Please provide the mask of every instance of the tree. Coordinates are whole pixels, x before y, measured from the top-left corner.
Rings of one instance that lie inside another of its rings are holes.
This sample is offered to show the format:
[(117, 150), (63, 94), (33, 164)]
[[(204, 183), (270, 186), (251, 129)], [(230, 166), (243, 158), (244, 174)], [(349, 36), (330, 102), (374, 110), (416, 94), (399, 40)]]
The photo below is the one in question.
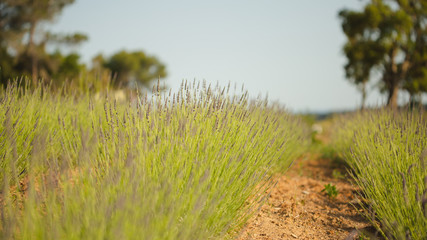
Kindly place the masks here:
[(25, 72), (30, 73), (34, 84), (36, 84), (40, 74), (45, 78), (50, 71), (49, 66), (53, 64), (49, 62), (49, 57), (45, 50), (45, 46), (50, 43), (73, 44), (78, 44), (88, 39), (84, 34), (75, 34), (63, 36), (42, 31), (40, 28), (41, 23), (52, 21), (62, 11), (65, 6), (72, 4), (74, 0), (3, 0), (0, 4), (0, 45), (6, 48), (6, 50), (12, 52), (16, 60), (17, 67), (20, 72)]
[[(42, 23), (53, 21), (57, 15), (61, 13), (64, 7), (71, 4), (76, 0), (0, 0), (0, 82), (4, 84), (16, 73), (20, 75), (31, 74), (33, 85), (37, 84), (39, 78), (47, 80), (54, 79), (53, 83), (60, 83), (65, 79), (74, 79), (79, 81), (78, 86), (88, 86), (92, 84), (94, 89), (101, 89), (105, 86), (139, 88), (144, 87), (149, 88), (152, 81), (166, 76), (165, 66), (155, 57), (147, 55), (141, 51), (129, 52), (121, 51), (106, 59), (101, 55), (97, 56), (93, 69), (88, 71), (84, 65), (79, 63), (79, 55), (75, 53), (64, 55), (58, 49), (53, 53), (46, 52), (47, 46), (72, 46), (77, 45), (87, 40), (87, 36), (80, 33), (66, 35), (47, 32), (41, 28)], [(85, 73), (95, 75), (90, 77), (86, 76), (82, 77)], [(88, 84), (81, 82), (85, 79), (90, 79)], [(99, 75), (102, 81), (96, 82)]]
[(14, 66), (15, 62), (14, 58), (10, 52), (11, 43), (15, 41), (20, 38), (22, 33), (21, 29), (23, 24), (19, 17), (18, 10), (15, 6), (11, 5), (15, 2), (12, 0), (2, 0), (0, 3), (0, 84), (6, 84), (8, 80), (14, 76)]
[(57, 65), (55, 71), (52, 78), (56, 79), (56, 82), (60, 82), (62, 80), (67, 80), (76, 79), (78, 78), (80, 74), (84, 72), (86, 68), (85, 65), (80, 63), (79, 61), (80, 57), (77, 53), (73, 53), (63, 56), (60, 51), (58, 51), (51, 55), (51, 57), (56, 60), (55, 61)]
[(362, 94), (361, 110), (365, 108), (367, 93), (366, 86), (370, 78), (372, 72), (376, 65), (380, 62), (381, 58), (378, 56), (382, 56), (384, 49), (382, 48), (374, 42), (369, 40), (365, 41), (355, 41), (347, 43), (344, 47), (344, 51), (347, 58), (348, 62), (345, 66), (346, 78), (353, 80), (353, 83), (358, 87)]
[[(85, 67), (78, 62), (80, 57), (77, 53), (72, 53), (64, 56), (57, 47), (55, 53), (48, 53), (45, 47), (49, 44), (65, 45), (68, 46), (80, 41), (81, 41), (82, 35), (78, 34), (66, 35), (59, 36), (46, 33), (42, 41), (35, 45), (34, 51), (37, 55), (36, 67), (37, 69), (37, 76), (47, 81), (50, 80), (54, 80), (53, 83), (59, 85), (61, 84), (62, 80), (75, 78), (79, 75), (77, 70), (81, 70)], [(15, 57), (15, 62), (14, 69), (21, 74), (32, 74), (34, 60), (28, 51), (24, 51)], [(37, 81), (32, 83), (36, 85)]]
[(409, 46), (406, 50), (411, 53), (411, 65), (409, 66), (408, 75), (403, 88), (409, 92), (411, 106), (417, 102), (421, 103), (421, 95), (423, 92), (427, 92), (427, 2), (423, 1), (399, 1), (398, 3), (401, 8), (405, 10), (411, 18), (413, 22), (413, 28), (411, 32), (412, 39), (410, 39)]
[(7, 46), (12, 42), (16, 41), (16, 39), (21, 37), (23, 30), (25, 24), (21, 15), (20, 7), (19, 9), (18, 5), (18, 1), (12, 0), (2, 0), (0, 3), (0, 44), (3, 48)]
[(5, 85), (9, 79), (13, 78), (14, 74), (14, 68), (13, 61), (14, 61), (12, 56), (8, 53), (6, 48), (0, 46), (0, 84), (1, 84)]
[[(370, 78), (370, 73), (376, 68), (381, 74), (381, 87), (388, 93), (387, 105), (393, 108), (397, 108), (397, 101), (399, 89), (414, 90), (412, 87), (417, 86), (425, 80), (423, 72), (427, 61), (425, 51), (427, 4), (421, 0), (371, 0), (361, 12), (356, 11), (344, 10), (340, 11), (339, 15), (342, 21), (342, 27), (348, 41), (343, 48), (349, 63), (345, 66), (346, 72), (346, 76), (354, 81), (357, 85), (361, 84), (365, 85)], [(421, 88), (417, 88), (417, 91), (426, 91)]]
[(117, 53), (116, 53), (106, 60), (104, 60), (102, 56), (97, 56), (96, 62), (104, 62), (101, 64), (112, 72), (112, 84), (116, 87), (123, 87), (138, 88), (142, 87), (149, 88), (153, 80), (163, 78), (167, 76), (165, 65), (160, 62), (156, 57), (148, 55), (141, 51), (129, 52), (123, 50)]

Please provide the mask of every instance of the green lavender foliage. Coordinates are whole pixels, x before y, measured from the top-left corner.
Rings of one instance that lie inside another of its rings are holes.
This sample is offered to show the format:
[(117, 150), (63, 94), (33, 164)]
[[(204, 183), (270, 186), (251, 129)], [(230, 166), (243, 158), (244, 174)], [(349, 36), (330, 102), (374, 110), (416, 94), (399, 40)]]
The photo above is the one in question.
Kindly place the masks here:
[(356, 182), (361, 188), (370, 205), (368, 209), (370, 213), (368, 217), (374, 224), (378, 219), (380, 223), (375, 226), (389, 239), (427, 239), (427, 233), (427, 157), (427, 124), (421, 113), (404, 111), (392, 111), (385, 109), (381, 110), (366, 111), (344, 117), (337, 121), (337, 130), (334, 137), (334, 144), (352, 169)]
[(271, 184), (270, 176), (276, 172), (286, 170), (294, 159), (307, 148), (309, 133), (299, 121), (277, 106), (269, 106), (265, 100), (249, 101), (246, 92), (232, 93), (230, 86), (222, 88), (195, 82), (183, 84), (177, 93), (145, 95), (135, 99), (129, 103), (119, 103), (107, 97), (97, 100), (90, 96), (73, 96), (50, 93), (49, 89), (40, 87), (31, 92), (24, 86), (9, 86), (0, 97), (0, 205), (1, 216), (0, 239), (214, 239), (231, 238), (262, 202)]

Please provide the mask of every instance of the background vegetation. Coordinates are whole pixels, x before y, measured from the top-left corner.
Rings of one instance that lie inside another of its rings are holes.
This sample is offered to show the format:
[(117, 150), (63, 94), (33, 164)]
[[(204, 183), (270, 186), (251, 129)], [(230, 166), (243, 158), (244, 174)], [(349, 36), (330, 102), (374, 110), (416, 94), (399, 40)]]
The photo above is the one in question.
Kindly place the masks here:
[[(57, 0), (53, 1), (47, 0), (4, 0), (0, 4), (0, 83), (7, 85), (8, 81), (14, 81), (24, 75), (32, 78), (32, 86), (36, 87), (39, 79), (44, 82), (52, 82), (53, 86), (57, 88), (61, 87), (64, 82), (72, 82), (71, 86), (78, 88), (82, 84), (77, 84), (78, 81), (85, 81), (84, 85), (96, 91), (103, 90), (109, 87), (120, 88), (151, 88), (153, 80), (164, 78), (167, 73), (164, 65), (156, 57), (148, 55), (142, 51), (127, 52), (123, 50), (118, 52), (107, 58), (101, 55), (94, 56), (92, 66), (89, 67), (79, 61), (80, 57), (78, 53), (74, 51), (68, 54), (62, 54), (61, 48), (72, 48), (81, 44), (87, 40), (88, 36), (82, 33), (65, 34), (61, 33), (54, 33), (47, 31), (43, 28), (47, 22), (53, 22), (66, 6), (72, 4), (75, 0)], [(52, 53), (48, 49), (55, 49)], [(88, 89), (79, 89), (83, 91)]]
[[(64, 8), (74, 3), (74, 0), (60, 0), (56, 1), (42, 0), (5, 0), (0, 3), (0, 70), (0, 82), (5, 86), (9, 80), (15, 80), (24, 74), (31, 78), (33, 87), (37, 85), (37, 80), (42, 79), (46, 82), (52, 82), (54, 86), (62, 86), (63, 82), (82, 82), (94, 91), (99, 91), (99, 87), (127, 88), (134, 89), (152, 88), (154, 80), (166, 77), (167, 73), (165, 65), (155, 57), (138, 50), (130, 52), (122, 50), (106, 57), (101, 54), (94, 56), (91, 66), (87, 66), (79, 61), (79, 55), (74, 51), (65, 55), (62, 50), (66, 48), (73, 50), (88, 39), (88, 35), (81, 33), (53, 33), (45, 30), (46, 23), (53, 22), (61, 13)], [(371, 85), (388, 95), (387, 105), (396, 109), (399, 91), (404, 90), (410, 94), (412, 104), (420, 103), (422, 94), (427, 91), (427, 2), (420, 0), (368, 0), (362, 10), (343, 9), (338, 13), (347, 42), (343, 47), (343, 52), (347, 59), (347, 63), (344, 68), (347, 77), (362, 92), (362, 107), (363, 109)], [(78, 88), (83, 84), (72, 83), (68, 85)], [(109, 76), (109, 79), (100, 80), (101, 76)]]
[(421, 102), (421, 94), (427, 92), (427, 2), (422, 0), (369, 0), (362, 11), (357, 11), (345, 9), (339, 12), (339, 16), (342, 21), (342, 28), (348, 40), (343, 49), (344, 53), (348, 60), (345, 66), (346, 76), (362, 91), (362, 109), (364, 106), (367, 94), (367, 83), (373, 79), (379, 78), (377, 85), (381, 91), (386, 92), (388, 96), (387, 105), (393, 108), (397, 108), (398, 93), (400, 89), (406, 90), (410, 94), (412, 103)]

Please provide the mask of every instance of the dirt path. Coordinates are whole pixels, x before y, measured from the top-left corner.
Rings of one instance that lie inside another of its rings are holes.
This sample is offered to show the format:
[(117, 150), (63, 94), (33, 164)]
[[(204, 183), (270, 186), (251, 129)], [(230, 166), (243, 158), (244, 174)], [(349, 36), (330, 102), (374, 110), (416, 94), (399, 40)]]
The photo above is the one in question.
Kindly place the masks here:
[[(368, 239), (361, 236), (366, 236), (373, 231), (370, 223), (365, 220), (351, 204), (357, 202), (355, 198), (357, 189), (346, 179), (350, 179), (345, 174), (345, 169), (340, 168), (329, 159), (323, 159), (309, 154), (308, 156), (295, 162), (291, 168), (284, 175), (276, 177), (278, 183), (272, 191), (267, 203), (263, 206), (258, 214), (252, 218), (240, 236), (239, 240), (248, 239), (343, 239)], [(323, 190), (325, 185), (329, 183), (336, 186), (339, 193), (336, 198), (330, 198)]]

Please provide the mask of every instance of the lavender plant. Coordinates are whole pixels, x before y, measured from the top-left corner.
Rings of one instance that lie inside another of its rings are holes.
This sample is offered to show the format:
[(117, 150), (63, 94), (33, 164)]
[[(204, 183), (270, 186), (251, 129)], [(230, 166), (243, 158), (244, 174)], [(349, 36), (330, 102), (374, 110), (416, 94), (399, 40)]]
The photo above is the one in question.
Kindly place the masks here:
[(52, 94), (48, 89), (40, 87), (34, 91), (17, 85), (8, 87), (0, 98), (0, 180), (0, 239), (206, 239), (231, 238), (266, 196), (266, 191), (271, 185), (270, 177), (274, 172), (286, 170), (294, 158), (304, 151), (309, 134), (298, 120), (276, 106), (269, 106), (265, 100), (249, 101), (246, 92), (234, 93), (230, 86), (224, 88), (208, 86), (204, 83), (184, 83), (177, 93), (147, 95), (136, 98), (130, 103), (120, 103), (105, 96), (105, 100), (97, 100), (89, 95), (75, 96)]
[(368, 216), (382, 234), (389, 239), (427, 239), (427, 195), (427, 170), (426, 166), (427, 128), (426, 122), (421, 113), (404, 111), (394, 112), (385, 110), (368, 111), (362, 112), (340, 120), (341, 127), (335, 136), (335, 145), (341, 152), (347, 162), (353, 170), (356, 183), (360, 186), (368, 200), (370, 213)]

